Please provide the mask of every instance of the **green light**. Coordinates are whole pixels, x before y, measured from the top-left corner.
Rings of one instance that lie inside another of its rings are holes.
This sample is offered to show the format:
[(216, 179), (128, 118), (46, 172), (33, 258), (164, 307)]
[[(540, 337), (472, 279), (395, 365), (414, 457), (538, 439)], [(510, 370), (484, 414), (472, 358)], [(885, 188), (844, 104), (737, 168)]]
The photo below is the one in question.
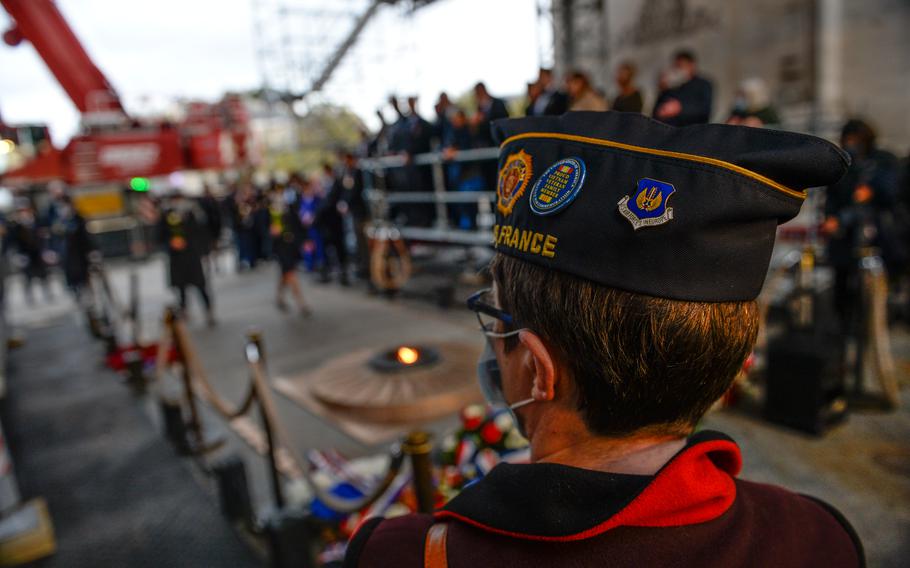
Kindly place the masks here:
[(135, 177), (130, 180), (130, 186), (132, 190), (139, 192), (145, 192), (149, 190), (150, 184), (149, 180), (147, 178), (139, 177)]

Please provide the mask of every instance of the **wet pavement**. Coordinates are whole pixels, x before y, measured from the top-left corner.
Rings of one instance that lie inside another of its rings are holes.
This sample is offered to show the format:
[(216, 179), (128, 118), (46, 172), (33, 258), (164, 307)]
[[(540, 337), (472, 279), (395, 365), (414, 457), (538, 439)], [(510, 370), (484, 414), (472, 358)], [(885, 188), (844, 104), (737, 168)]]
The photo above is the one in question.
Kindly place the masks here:
[(45, 497), (56, 533), (57, 553), (35, 564), (47, 568), (114, 567), (248, 567), (265, 565), (222, 518), (214, 496), (203, 489), (193, 462), (176, 454), (117, 375), (101, 366), (103, 347), (90, 339), (82, 322), (68, 314), (29, 324), (27, 343), (10, 355), (7, 398), (2, 401), (2, 414), (23, 498)]

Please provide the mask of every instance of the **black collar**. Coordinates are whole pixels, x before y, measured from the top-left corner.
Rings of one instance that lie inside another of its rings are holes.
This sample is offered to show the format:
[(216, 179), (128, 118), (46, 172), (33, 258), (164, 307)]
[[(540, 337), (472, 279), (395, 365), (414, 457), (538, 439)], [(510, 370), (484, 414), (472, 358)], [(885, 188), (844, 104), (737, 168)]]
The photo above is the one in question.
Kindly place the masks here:
[(523, 538), (541, 540), (577, 540), (590, 537), (620, 525), (651, 526), (700, 522), (721, 515), (732, 503), (736, 491), (731, 477), (738, 472), (740, 464), (738, 449), (731, 439), (717, 432), (703, 431), (689, 438), (687, 444), (654, 476), (608, 473), (549, 463), (517, 465), (504, 463), (497, 466), (482, 480), (468, 487), (435, 514), (438, 520), (456, 520), (493, 532)]

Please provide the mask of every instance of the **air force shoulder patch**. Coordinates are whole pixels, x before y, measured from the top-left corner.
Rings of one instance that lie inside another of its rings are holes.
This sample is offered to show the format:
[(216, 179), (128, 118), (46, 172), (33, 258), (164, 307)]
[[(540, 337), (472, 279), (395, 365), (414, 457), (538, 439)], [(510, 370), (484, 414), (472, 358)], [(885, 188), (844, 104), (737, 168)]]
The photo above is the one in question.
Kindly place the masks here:
[(618, 203), (618, 209), (621, 215), (629, 221), (635, 230), (645, 227), (651, 227), (661, 225), (673, 219), (673, 208), (668, 206), (669, 197), (676, 191), (672, 184), (648, 178), (644, 178), (638, 181), (637, 190), (631, 195), (624, 196)]

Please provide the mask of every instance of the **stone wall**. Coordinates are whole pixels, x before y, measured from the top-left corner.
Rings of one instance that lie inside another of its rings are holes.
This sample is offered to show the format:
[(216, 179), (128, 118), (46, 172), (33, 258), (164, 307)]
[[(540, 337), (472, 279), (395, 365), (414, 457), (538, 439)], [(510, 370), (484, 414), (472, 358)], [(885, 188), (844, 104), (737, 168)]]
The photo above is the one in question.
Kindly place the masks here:
[(845, 116), (862, 115), (879, 129), (882, 145), (904, 155), (910, 150), (910, 113), (905, 108), (910, 97), (910, 28), (910, 0), (553, 0), (554, 50), (557, 72), (577, 68), (590, 72), (596, 86), (614, 96), (613, 71), (620, 61), (633, 61), (639, 69), (638, 83), (645, 95), (647, 112), (653, 104), (659, 71), (668, 65), (673, 52), (682, 47), (695, 50), (703, 73), (715, 82), (714, 120), (725, 121), (739, 82), (750, 77), (764, 78), (787, 127), (835, 137)]

